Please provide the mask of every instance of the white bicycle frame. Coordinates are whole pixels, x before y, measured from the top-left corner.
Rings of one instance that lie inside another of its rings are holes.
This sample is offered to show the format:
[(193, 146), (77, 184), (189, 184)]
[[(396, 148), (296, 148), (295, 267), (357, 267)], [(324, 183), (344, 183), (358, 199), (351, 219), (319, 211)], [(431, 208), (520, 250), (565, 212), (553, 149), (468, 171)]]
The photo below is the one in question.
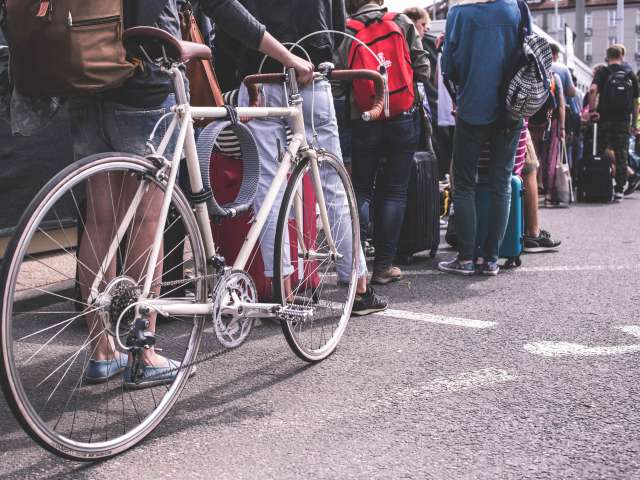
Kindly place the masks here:
[[(149, 298), (157, 262), (163, 240), (164, 229), (183, 151), (185, 152), (191, 191), (198, 192), (204, 190), (196, 147), (193, 124), (193, 119), (220, 119), (229, 115), (224, 107), (191, 107), (184, 86), (183, 74), (176, 65), (169, 71), (178, 103), (172, 108), (173, 118), (156, 152), (161, 159), (175, 131), (179, 127), (176, 145), (166, 178), (166, 188), (150, 255), (141, 296), (144, 300), (136, 308), (136, 315), (140, 315), (141, 304), (164, 315), (204, 315), (213, 313), (212, 302), (197, 304), (185, 299), (159, 299)], [(316, 151), (309, 146), (306, 139), (301, 97), (297, 93), (296, 75), (288, 74), (292, 88), (288, 107), (237, 107), (238, 116), (244, 118), (284, 117), (291, 119), (292, 139), (283, 157), (271, 186), (240, 251), (233, 265), (233, 269), (244, 270), (272, 208), (278, 193), (287, 180), (294, 161), (300, 152), (310, 159), (312, 179), (323, 229), (332, 255), (339, 255), (332, 237), (320, 176)], [(147, 184), (141, 183), (110, 245), (106, 256), (93, 282), (88, 304), (97, 297), (99, 286), (103, 279), (103, 274), (114, 259), (121, 238), (128, 229), (143, 198)], [(211, 230), (207, 203), (196, 203), (193, 207), (203, 242), (206, 258), (211, 259), (217, 254)], [(303, 253), (307, 253), (302, 234), (302, 200), (297, 194), (294, 206), (295, 221), (299, 247)], [(280, 304), (252, 304), (244, 306), (249, 318), (252, 310), (264, 318)]]

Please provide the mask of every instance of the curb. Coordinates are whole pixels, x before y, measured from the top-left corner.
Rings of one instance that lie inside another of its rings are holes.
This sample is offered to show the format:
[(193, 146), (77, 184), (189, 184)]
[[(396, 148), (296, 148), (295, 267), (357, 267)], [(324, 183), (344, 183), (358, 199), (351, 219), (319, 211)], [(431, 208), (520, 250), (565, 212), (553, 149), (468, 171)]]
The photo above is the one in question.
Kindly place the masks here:
[(53, 284), (52, 283), (49, 293), (45, 293), (34, 289), (16, 294), (13, 310), (24, 311), (49, 306), (64, 300), (59, 296), (73, 298), (75, 297), (75, 280), (67, 280)]

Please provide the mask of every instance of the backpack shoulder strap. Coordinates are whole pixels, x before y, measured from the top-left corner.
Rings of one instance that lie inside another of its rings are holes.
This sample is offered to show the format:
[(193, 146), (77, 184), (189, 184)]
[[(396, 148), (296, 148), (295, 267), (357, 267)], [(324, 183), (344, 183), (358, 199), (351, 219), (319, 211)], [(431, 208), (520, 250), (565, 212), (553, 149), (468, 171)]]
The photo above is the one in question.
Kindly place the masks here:
[(358, 33), (363, 30), (366, 26), (363, 22), (354, 18), (349, 18), (346, 23), (346, 27), (355, 32), (356, 33)]
[(527, 36), (531, 33), (529, 30), (529, 16), (530, 14), (528, 6), (526, 2), (522, 0), (518, 0), (517, 4), (520, 12), (521, 20), (520, 18), (519, 30), (520, 44), (522, 44)]

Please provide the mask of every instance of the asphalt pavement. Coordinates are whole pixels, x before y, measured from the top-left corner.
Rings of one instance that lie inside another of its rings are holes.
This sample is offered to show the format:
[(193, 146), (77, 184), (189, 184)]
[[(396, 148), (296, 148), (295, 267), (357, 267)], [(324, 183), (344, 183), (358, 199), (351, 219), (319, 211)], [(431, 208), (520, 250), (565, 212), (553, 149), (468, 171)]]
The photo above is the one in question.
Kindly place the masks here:
[[(575, 205), (568, 209), (542, 209), (543, 226), (564, 242), (559, 252), (523, 256), (523, 267), (492, 277), (459, 278), (435, 272), (435, 263), (454, 254), (443, 249), (434, 261), (425, 257), (405, 269), (405, 281), (378, 289), (393, 300), (390, 313), (353, 319), (336, 353), (321, 364), (307, 366), (289, 350), (278, 326), (266, 325), (255, 330), (250, 340), (239, 349), (226, 352), (200, 367), (171, 414), (144, 443), (112, 460), (96, 464), (79, 464), (58, 459), (37, 447), (14, 421), (4, 401), (0, 401), (0, 478), (177, 479), (373, 479), (640, 479), (639, 353), (640, 193), (618, 205)], [(201, 349), (211, 348), (214, 340), (207, 337)]]

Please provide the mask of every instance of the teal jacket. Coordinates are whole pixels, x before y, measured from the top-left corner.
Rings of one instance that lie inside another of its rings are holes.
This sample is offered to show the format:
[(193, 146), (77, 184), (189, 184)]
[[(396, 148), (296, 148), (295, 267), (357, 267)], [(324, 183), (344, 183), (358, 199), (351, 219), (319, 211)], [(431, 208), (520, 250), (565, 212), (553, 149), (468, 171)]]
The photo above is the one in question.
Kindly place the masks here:
[(508, 64), (517, 48), (520, 19), (521, 15), (516, 0), (474, 1), (466, 0), (451, 8), (447, 16), (446, 29), (442, 60), (442, 71), (445, 78), (457, 86), (457, 116), (469, 124), (484, 125), (497, 121), (501, 115), (503, 102), (501, 91)]

